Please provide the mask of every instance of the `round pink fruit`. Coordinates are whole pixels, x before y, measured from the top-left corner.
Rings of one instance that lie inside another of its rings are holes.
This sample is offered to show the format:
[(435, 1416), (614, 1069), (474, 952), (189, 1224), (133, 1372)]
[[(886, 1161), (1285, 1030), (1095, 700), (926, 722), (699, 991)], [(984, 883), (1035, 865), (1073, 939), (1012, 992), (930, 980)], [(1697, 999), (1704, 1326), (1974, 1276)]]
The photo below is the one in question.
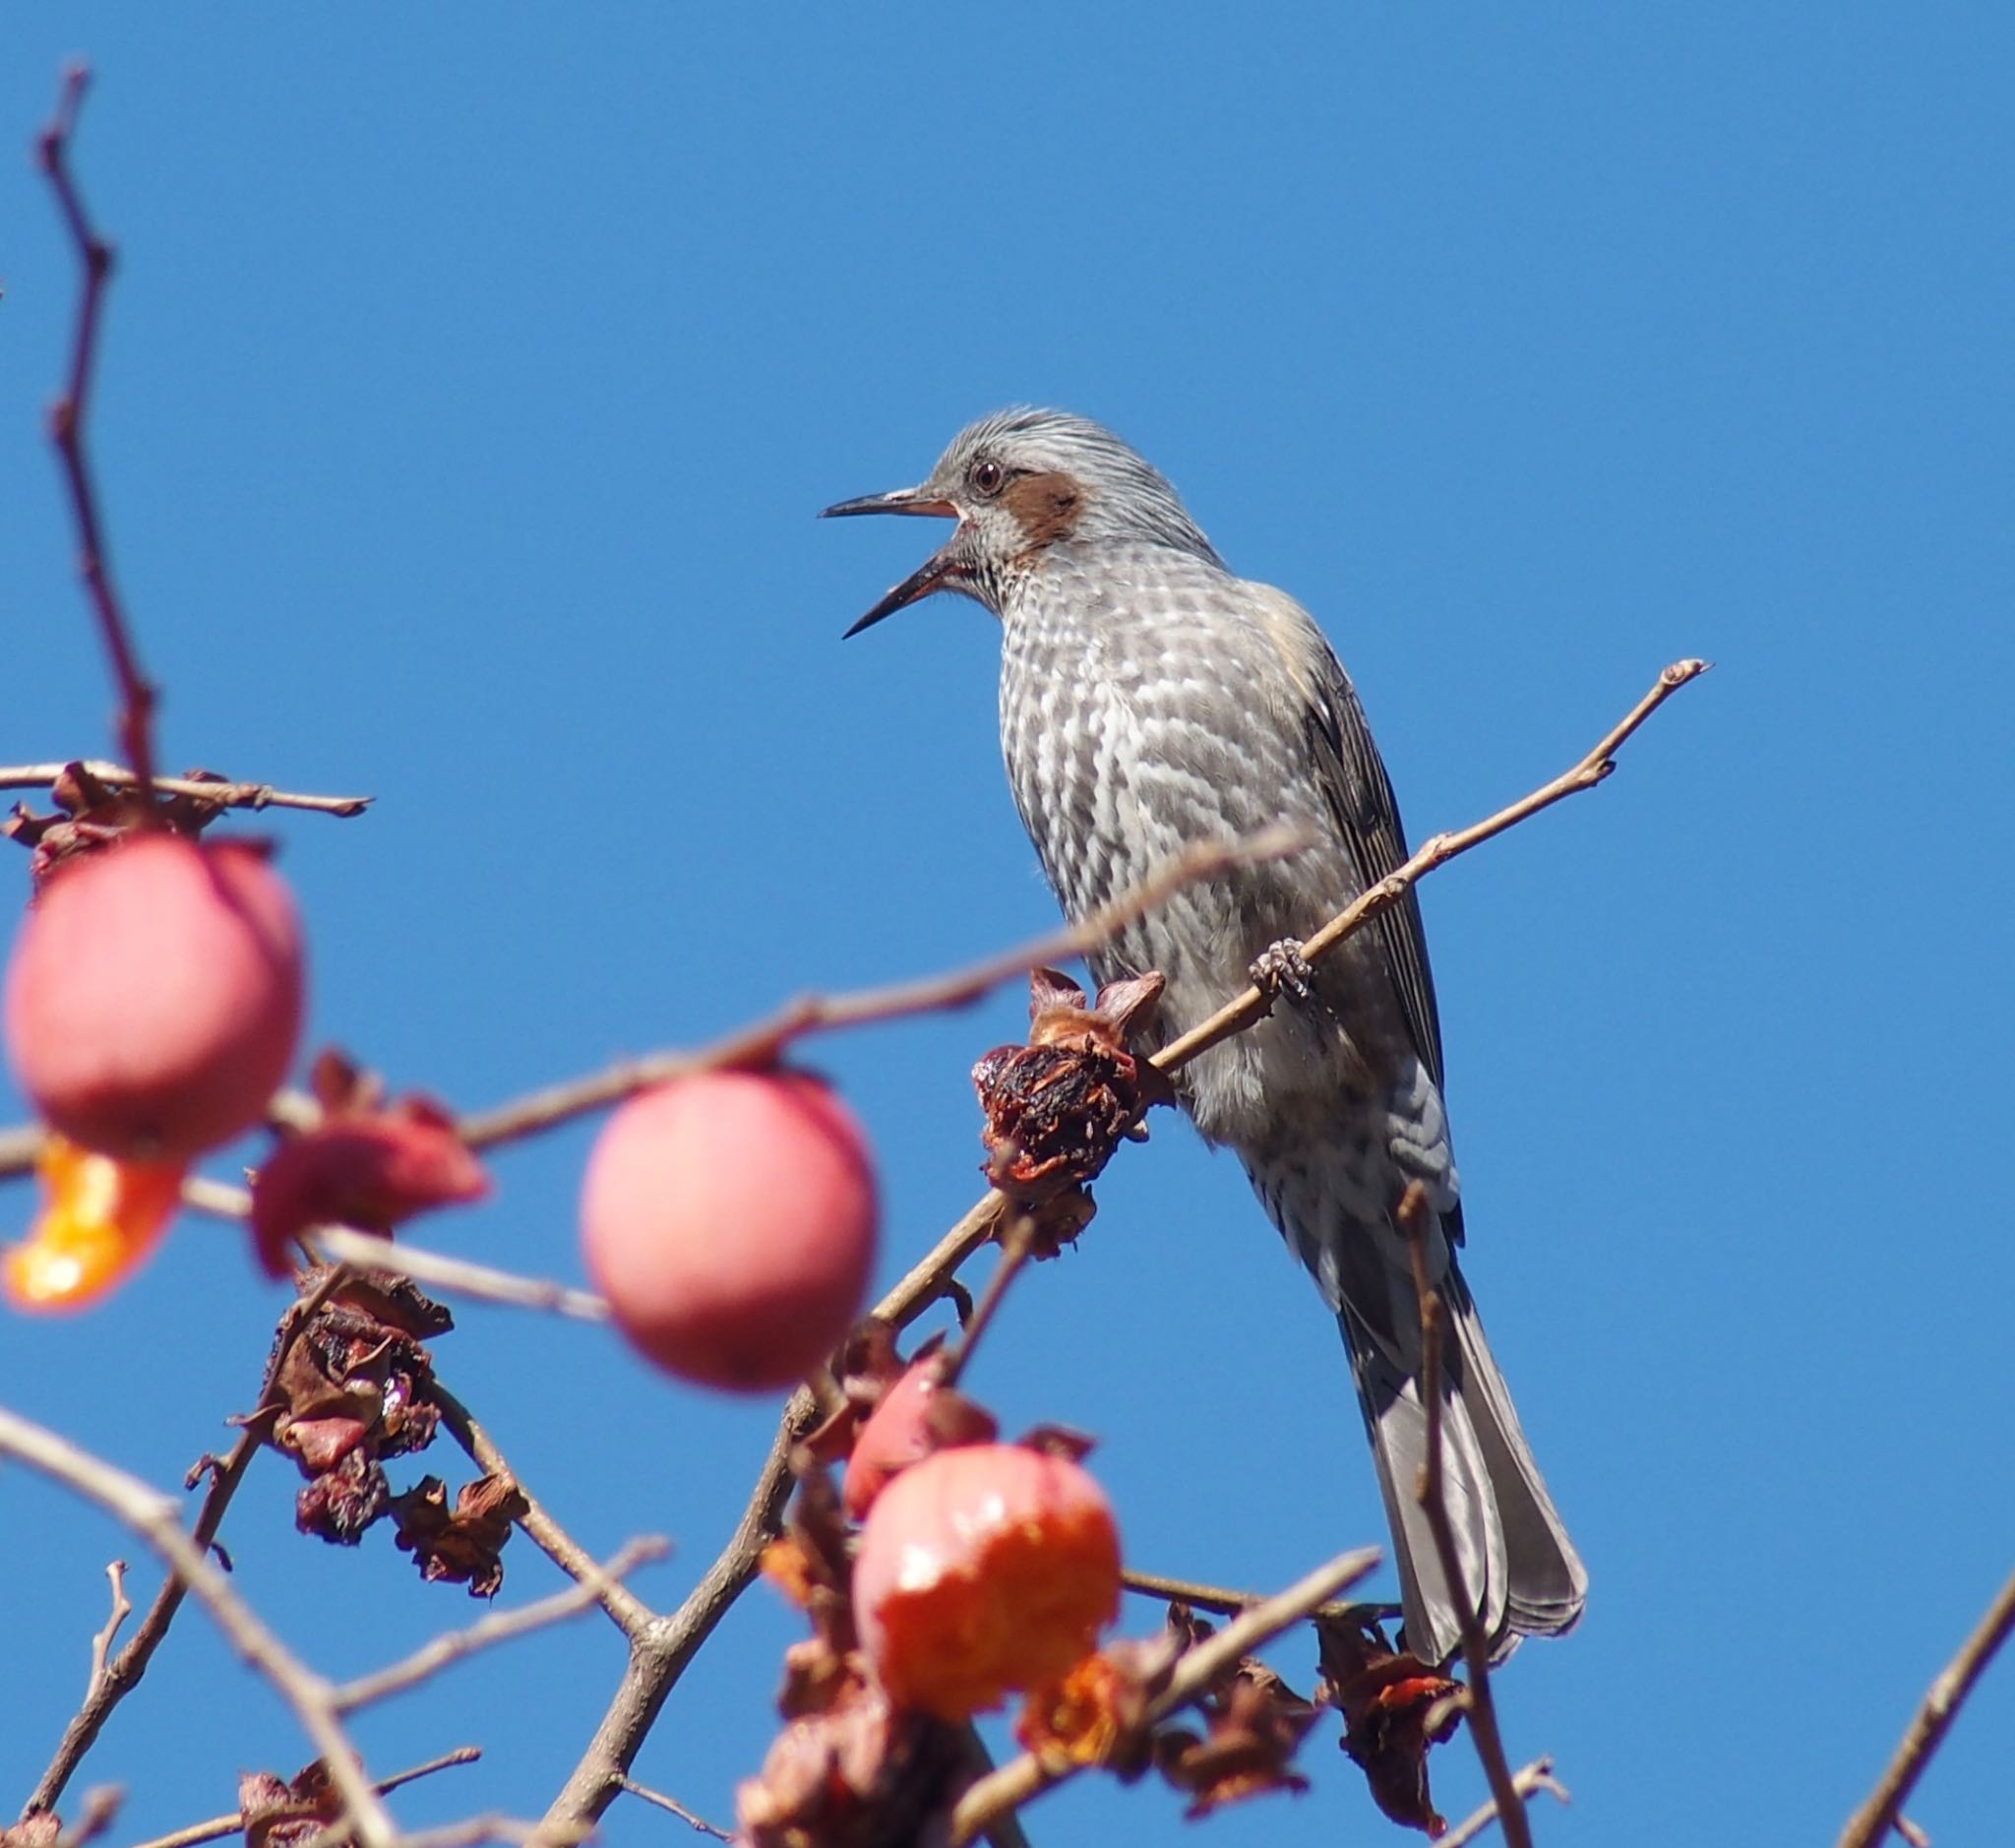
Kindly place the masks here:
[(631, 1099), (607, 1123), (590, 1156), (582, 1190), (581, 1226), (586, 1268), (625, 1333), (648, 1358), (673, 1373), (700, 1384), (751, 1392), (786, 1388), (828, 1358), (860, 1312), (876, 1249), (876, 1188), (864, 1137), (852, 1117), (819, 1080), (792, 1073), (715, 1072), (677, 1079)]
[(123, 1160), (185, 1160), (258, 1124), (291, 1061), (302, 1013), (303, 953), (297, 917), (286, 888), (256, 850), (229, 844), (207, 846), (157, 831), (82, 857), (51, 876), (17, 938), (7, 972), (4, 1019), (9, 1060), (25, 1092), (52, 1128), (84, 1147)]

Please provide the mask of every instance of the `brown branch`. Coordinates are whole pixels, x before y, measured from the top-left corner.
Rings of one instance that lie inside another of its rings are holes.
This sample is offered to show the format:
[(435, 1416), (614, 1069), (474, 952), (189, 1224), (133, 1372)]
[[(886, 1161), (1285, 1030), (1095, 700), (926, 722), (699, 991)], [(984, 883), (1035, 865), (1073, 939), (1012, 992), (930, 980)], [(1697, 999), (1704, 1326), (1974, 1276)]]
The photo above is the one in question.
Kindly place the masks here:
[[(190, 777), (153, 776), (150, 785), (156, 794), (186, 796), (223, 808), (265, 809), (270, 807), (321, 813), (346, 819), (361, 815), (376, 799), (370, 796), (332, 796), (281, 791), (270, 784)], [(0, 789), (50, 787), (78, 769), (96, 781), (115, 788), (139, 787), (141, 779), (133, 770), (99, 759), (68, 762), (0, 766)]]
[(105, 1568), (111, 1594), (109, 1614), (106, 1623), (93, 1637), (91, 1669), (85, 1697), (87, 1705), (95, 1697), (107, 1675), (110, 1651), (119, 1630), (134, 1608), (124, 1589), (125, 1561), (115, 1559)]
[(640, 1565), (666, 1557), (670, 1545), (660, 1537), (646, 1537), (629, 1541), (605, 1566), (591, 1566), (573, 1585), (523, 1607), (492, 1614), (467, 1627), (442, 1634), (398, 1662), (336, 1688), (333, 1698), (336, 1711), (347, 1713), (417, 1686), (467, 1656), (558, 1623), (585, 1611)]
[(696, 1830), (723, 1841), (732, 1840), (730, 1833), (703, 1819), (670, 1797), (626, 1776), (617, 1780), (623, 1790), (679, 1817)]
[(258, 1670), (293, 1714), (321, 1758), (358, 1841), (366, 1848), (394, 1848), (398, 1832), (360, 1766), (356, 1748), (341, 1725), (330, 1685), (298, 1660), (270, 1630), (181, 1527), (176, 1502), (48, 1430), (0, 1407), (0, 1453), (11, 1455), (103, 1509), (151, 1546), (203, 1606), (238, 1655)]
[(2000, 1589), (1977, 1627), (1930, 1687), (1871, 1796), (1850, 1820), (1839, 1839), (1839, 1848), (1876, 1848), (1892, 1827), (1902, 1829), (1901, 1808), (1939, 1747), (1967, 1696), (2015, 1627), (2015, 1574)]
[(1408, 1242), (1419, 1308), (1423, 1347), (1420, 1386), (1426, 1410), (1426, 1456), (1414, 1494), (1428, 1521), (1446, 1587), (1460, 1620), (1461, 1651), (1470, 1677), (1461, 1700), (1509, 1848), (1531, 1848), (1530, 1825), (1515, 1787), (1497, 1722), (1490, 1680), (1491, 1647), (1466, 1585), (1459, 1551), (1445, 1498), (1442, 1438), (1441, 1354), (1445, 1308), (1429, 1279), (1425, 1244), (1428, 1210), (1426, 1191), (1418, 1181), (1409, 1183), (1395, 1216)]
[[(1512, 1788), (1522, 1804), (1542, 1790), (1563, 1804), (1569, 1802), (1569, 1794), (1552, 1775), (1552, 1759), (1543, 1756), (1520, 1768), (1511, 1778)], [(1439, 1838), (1438, 1848), (1462, 1848), (1479, 1837), (1499, 1815), (1497, 1800), (1493, 1798)]]
[(432, 1394), (452, 1435), (480, 1469), (517, 1489), (525, 1507), (514, 1523), (578, 1584), (592, 1587), (591, 1596), (632, 1642), (655, 1620), (649, 1608), (588, 1554), (542, 1506), (462, 1402), (436, 1377)]
[[(23, 1814), (54, 1808), (66, 1785), (121, 1699), (137, 1686), (178, 1612), (190, 1587), (172, 1572), (165, 1578), (138, 1629), (93, 1684), (81, 1707), (69, 1722), (53, 1756), (24, 1808)], [(210, 1484), (188, 1536), (190, 1545), (206, 1556), (213, 1544), (226, 1509), (263, 1440), (262, 1415), (273, 1404), (275, 1381), (295, 1339), (343, 1274), (333, 1270), (310, 1294), (291, 1307), (282, 1320), (254, 1412), (224, 1457), (205, 1459)], [(197, 1473), (192, 1471), (188, 1486), (193, 1488)]]
[[(1450, 860), (1572, 795), (1595, 786), (1614, 771), (1616, 753), (1673, 694), (1709, 670), (1711, 663), (1691, 657), (1670, 664), (1628, 713), (1566, 772), (1470, 827), (1431, 837), (1404, 863), (1334, 916), (1300, 947), (1304, 960), (1313, 963), (1375, 915), (1395, 903), (1423, 878)], [(1250, 988), (1163, 1049), (1153, 1061), (1167, 1072), (1263, 1018), (1272, 1002), (1257, 986)]]
[[(1134, 1593), (1234, 1617), (1264, 1602), (1265, 1594), (1245, 1592), (1208, 1583), (1163, 1575), (1127, 1568), (1121, 1572), (1123, 1587)], [(1379, 1603), (1334, 1602), (1320, 1606), (1309, 1614), (1313, 1618), (1349, 1622), (1392, 1614), (1397, 1607)]]
[(538, 1309), (592, 1323), (607, 1322), (610, 1311), (602, 1298), (590, 1292), (549, 1280), (531, 1278), (343, 1227), (317, 1227), (310, 1235), (325, 1258), (347, 1264), (397, 1271), (426, 1285), (500, 1305)]
[(673, 1051), (624, 1061), (458, 1120), (458, 1129), (470, 1147), (492, 1146), (551, 1128), (659, 1083), (702, 1070), (765, 1066), (775, 1061), (793, 1042), (810, 1034), (879, 1023), (967, 1006), (1030, 968), (1069, 959), (1098, 947), (1119, 930), (1186, 887), (1217, 876), (1234, 867), (1286, 856), (1308, 844), (1299, 831), (1273, 827), (1242, 840), (1196, 843), (1175, 856), (1143, 882), (1083, 921), (950, 972), (901, 983), (828, 996), (810, 995), (787, 1004), (774, 1015), (697, 1051)]
[(49, 182), (83, 271), (84, 282), (76, 317), (67, 386), (49, 413), (50, 433), (65, 475), (79, 543), (78, 565), (120, 694), (121, 708), (117, 727), (120, 749), (133, 767), (136, 784), (145, 800), (153, 789), (152, 714), (157, 695), (141, 670), (111, 574), (86, 450), (85, 434), (104, 293), (113, 266), (114, 250), (93, 229), (66, 160), (90, 74), (78, 65), (66, 73), (53, 116), (36, 141), (40, 167)]
[[(242, 1832), (246, 1819), (241, 1810), (205, 1820), (139, 1844), (136, 1848), (200, 1848), (201, 1844)], [(475, 1761), (481, 1757), (481, 1749), (469, 1745), (377, 1781), (373, 1787), (379, 1796), (387, 1795), (405, 1784), (447, 1768)], [(265, 1819), (274, 1819), (274, 1813), (266, 1812)]]
[[(1200, 1695), (1219, 1675), (1373, 1571), (1381, 1557), (1376, 1549), (1360, 1549), (1336, 1557), (1287, 1589), (1252, 1607), (1177, 1659), (1166, 1687), (1147, 1706), (1141, 1724), (1151, 1729)], [(949, 1833), (954, 1848), (972, 1841), (998, 1816), (1014, 1809), (1084, 1768), (1078, 1764), (1050, 1762), (1031, 1753), (1023, 1755), (966, 1789), (954, 1809)]]
[[(632, 1658), (591, 1743), (546, 1817), (553, 1827), (591, 1822), (607, 1809), (682, 1668), (753, 1576), (761, 1548), (772, 1535), (789, 1487), (789, 1448), (814, 1415), (812, 1396), (803, 1389), (790, 1400), (735, 1535), (686, 1602), (643, 1641), (633, 1634)], [(1303, 946), (1304, 957), (1315, 961), (1434, 868), (1609, 774), (1616, 752), (1674, 692), (1706, 670), (1707, 663), (1685, 659), (1667, 668), (1644, 698), (1572, 770), (1490, 818), (1452, 834), (1437, 835), (1388, 878), (1342, 911)], [(1012, 1205), (999, 1191), (986, 1194), (885, 1299), (875, 1312), (901, 1327), (951, 1287), (956, 1268), (996, 1232)], [(529, 1133), (574, 1112), (624, 1094), (614, 1073), (555, 1088), (462, 1123), (463, 1135), (499, 1140)], [(1255, 987), (1158, 1054), (1155, 1063), (1170, 1072), (1263, 1016), (1268, 1003)], [(982, 966), (993, 971), (1055, 961), (1093, 946), (1084, 937), (1095, 925), (1119, 927), (1109, 912), (1064, 937)], [(604, 1088), (586, 1102), (586, 1087), (597, 1083)]]

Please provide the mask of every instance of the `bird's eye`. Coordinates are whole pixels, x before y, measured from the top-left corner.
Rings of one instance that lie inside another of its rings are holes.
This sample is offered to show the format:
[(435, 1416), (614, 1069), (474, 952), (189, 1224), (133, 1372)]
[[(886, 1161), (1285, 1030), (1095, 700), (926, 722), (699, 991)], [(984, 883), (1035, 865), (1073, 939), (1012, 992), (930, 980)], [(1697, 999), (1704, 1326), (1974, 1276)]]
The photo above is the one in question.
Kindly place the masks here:
[(981, 459), (973, 463), (969, 472), (969, 479), (974, 489), (984, 496), (991, 497), (999, 493), (1005, 482), (1006, 474), (1002, 464), (992, 459)]

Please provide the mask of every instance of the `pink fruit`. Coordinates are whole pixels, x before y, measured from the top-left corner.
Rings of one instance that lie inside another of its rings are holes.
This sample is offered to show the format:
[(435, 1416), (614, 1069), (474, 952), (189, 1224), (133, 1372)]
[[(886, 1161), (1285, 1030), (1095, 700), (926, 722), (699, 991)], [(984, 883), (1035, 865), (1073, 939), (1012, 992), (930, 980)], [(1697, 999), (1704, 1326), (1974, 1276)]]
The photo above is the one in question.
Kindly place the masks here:
[(954, 1721), (999, 1704), (1007, 1692), (1040, 1687), (1066, 1674), (1093, 1648), (1099, 1630), (1118, 1613), (1121, 1551), (1111, 1508), (1098, 1484), (1083, 1467), (1058, 1455), (1014, 1445), (977, 1445), (939, 1450), (906, 1468), (882, 1490), (866, 1522), (853, 1572), (853, 1607), (860, 1643), (894, 1703)]
[(154, 831), (78, 859), (49, 878), (16, 940), (7, 974), (4, 1020), (9, 1060), (29, 1099), (53, 1128), (83, 1147), (128, 1161), (185, 1160), (235, 1136), (260, 1121), (291, 1059), (302, 1011), (302, 948), (296, 914), (285, 887), (255, 850), (233, 845), (201, 846), (186, 838)]
[(917, 1360), (891, 1385), (861, 1426), (848, 1456), (842, 1482), (842, 1505), (849, 1517), (862, 1519), (893, 1476), (935, 1451), (958, 1444), (991, 1443), (998, 1435), (998, 1423), (981, 1407), (942, 1385), (942, 1356), (932, 1353)]
[(845, 1108), (817, 1079), (791, 1073), (714, 1072), (677, 1079), (631, 1099), (607, 1123), (589, 1158), (580, 1203), (585, 1264), (624, 1332), (652, 1362), (696, 1383), (751, 1392), (788, 1387), (828, 1357), (859, 1314), (876, 1248), (876, 1187), (862, 1132)]

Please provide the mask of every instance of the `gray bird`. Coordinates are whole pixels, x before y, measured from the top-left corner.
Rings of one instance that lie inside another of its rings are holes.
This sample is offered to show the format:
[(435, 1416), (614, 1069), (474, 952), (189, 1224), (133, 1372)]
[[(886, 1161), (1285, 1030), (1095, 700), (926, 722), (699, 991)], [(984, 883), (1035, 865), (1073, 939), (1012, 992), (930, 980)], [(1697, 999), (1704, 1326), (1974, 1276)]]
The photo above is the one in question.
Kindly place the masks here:
[(1158, 1029), (1172, 1039), (1256, 978), (1280, 995), (1267, 1019), (1195, 1060), (1179, 1077), (1183, 1102), (1205, 1140), (1235, 1150), (1266, 1211), (1320, 1289), (1343, 1332), (1394, 1538), (1409, 1645), (1435, 1663), (1455, 1652), (1461, 1623), (1413, 1490), (1427, 1449), (1418, 1309), (1407, 1241), (1394, 1216), (1409, 1182), (1421, 1181), (1431, 1205), (1430, 1275), (1448, 1307), (1443, 1421), (1445, 1484), (1466, 1586), (1495, 1647), (1571, 1628), (1584, 1606), (1586, 1574), (1540, 1477), (1455, 1259), (1463, 1234), (1457, 1176), (1442, 1099), (1442, 1045), (1421, 920), (1411, 893), (1312, 968), (1294, 947), (1408, 854), (1393, 792), (1349, 679), (1308, 612), (1277, 588), (1232, 576), (1164, 476), (1106, 428), (1066, 412), (1013, 408), (960, 432), (920, 486), (835, 504), (826, 515), (908, 514), (956, 519), (951, 538), (846, 632), (852, 636), (935, 590), (956, 590), (1002, 620), (1001, 740), (1015, 802), (1050, 883), (1069, 918), (1084, 918), (1195, 841), (1232, 839), (1284, 821), (1315, 843), (1287, 860), (1244, 867), (1181, 893), (1088, 958), (1099, 982), (1157, 969), (1166, 979)]

